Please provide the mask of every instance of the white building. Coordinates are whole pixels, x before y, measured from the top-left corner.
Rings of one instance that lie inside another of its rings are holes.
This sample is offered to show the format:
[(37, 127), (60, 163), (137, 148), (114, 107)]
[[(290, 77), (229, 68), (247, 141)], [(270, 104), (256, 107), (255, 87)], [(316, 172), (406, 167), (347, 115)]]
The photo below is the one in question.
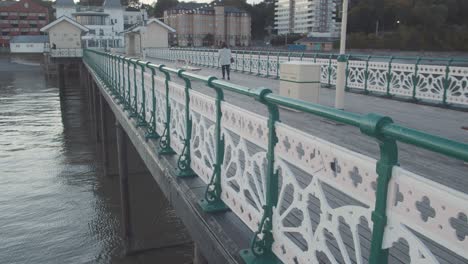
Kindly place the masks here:
[(127, 7), (124, 12), (124, 29), (127, 29), (134, 25), (139, 24), (140, 24), (144, 21), (148, 20), (148, 15), (146, 10), (145, 9), (141, 9), (139, 10), (135, 8), (129, 7)]
[(275, 29), (277, 29), (279, 35), (293, 33), (306, 34), (318, 37), (337, 37), (340, 29), (340, 23), (336, 23), (336, 9), (338, 0), (277, 0), (275, 8)]
[(66, 16), (62, 16), (40, 29), (41, 32), (46, 32), (49, 36), (49, 44), (51, 49), (82, 49), (82, 35), (89, 31), (89, 29), (80, 24)]
[(15, 36), (10, 39), (10, 53), (43, 53), (48, 45), (48, 36), (44, 35), (33, 35), (29, 36), (25, 35), (18, 35), (20, 36)]
[(124, 31), (124, 14), (128, 17), (142, 17), (147, 16), (145, 10), (130, 11), (126, 11), (124, 7), (120, 4), (120, 0), (105, 0), (102, 6), (82, 6), (75, 4), (73, 0), (57, 0), (55, 4), (56, 13), (56, 17), (66, 16), (74, 20), (89, 29), (89, 33), (82, 37), (86, 47), (93, 48), (98, 48), (109, 49), (115, 47), (123, 47), (124, 43), (124, 39), (121, 33)]
[(130, 56), (141, 55), (144, 49), (149, 48), (165, 48), (169, 47), (169, 34), (177, 32), (176, 30), (159, 20), (155, 18), (148, 20), (145, 26), (140, 25), (136, 25), (130, 28), (124, 33), (125, 39), (125, 50), (126, 54)]

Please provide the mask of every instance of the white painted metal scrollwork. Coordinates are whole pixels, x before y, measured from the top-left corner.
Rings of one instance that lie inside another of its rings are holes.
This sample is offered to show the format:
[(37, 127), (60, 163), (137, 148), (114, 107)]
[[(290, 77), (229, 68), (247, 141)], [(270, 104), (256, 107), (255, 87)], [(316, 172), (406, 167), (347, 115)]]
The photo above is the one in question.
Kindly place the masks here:
[(190, 98), (192, 125), (191, 154), (192, 163), (191, 167), (204, 182), (208, 183), (213, 172), (213, 166), (215, 163), (216, 158), (215, 145), (215, 125), (216, 115), (214, 98), (205, 95), (191, 89)]
[(185, 133), (186, 122), (185, 121), (185, 94), (184, 87), (171, 81), (169, 83), (169, 93), (171, 112), (171, 146), (177, 153), (181, 153), (184, 145)]
[(466, 249), (468, 248), (468, 195), (428, 180), (420, 176), (395, 166), (389, 188), (388, 207), (387, 211), (388, 219), (388, 224), (385, 232), (384, 241), (384, 248), (390, 248), (392, 244), (401, 239), (406, 240), (409, 246), (411, 261), (415, 263), (437, 263), (436, 258), (425, 243), (416, 235), (417, 233), (427, 238), (440, 245), (449, 249), (458, 255), (468, 260), (468, 253)]
[(265, 203), (264, 194), (266, 154), (265, 148), (267, 140), (268, 132), (266, 118), (257, 115), (227, 103), (222, 102), (222, 115), (223, 134), (225, 138), (225, 147), (224, 162), (222, 168), (222, 199), (242, 220), (251, 230), (256, 230), (262, 215), (262, 207)]
[(274, 213), (274, 222), (273, 227), (275, 240), (274, 251), (279, 258), (286, 263), (320, 263), (326, 259), (332, 263), (362, 263), (368, 256), (363, 255), (361, 248), (365, 246), (362, 238), (364, 231), (372, 229), (372, 222), (370, 217), (375, 199), (374, 189), (377, 176), (375, 172), (376, 161), (367, 157), (309, 135), (283, 124), (279, 123), (276, 127), (279, 140), (275, 152), (276, 166), (280, 173), (280, 189), (278, 205)]
[(449, 69), (449, 76), (448, 81), (449, 85), (447, 91), (447, 102), (452, 103), (468, 105), (468, 67), (458, 67), (451, 66)]

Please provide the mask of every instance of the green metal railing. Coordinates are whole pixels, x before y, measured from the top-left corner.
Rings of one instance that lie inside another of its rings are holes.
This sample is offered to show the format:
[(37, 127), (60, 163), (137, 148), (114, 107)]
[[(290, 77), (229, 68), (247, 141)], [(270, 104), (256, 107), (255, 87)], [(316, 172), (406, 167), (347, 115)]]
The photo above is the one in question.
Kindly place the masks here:
[[(347, 58), (345, 86), (347, 91), (352, 91), (402, 98), (417, 101), (440, 104), (446, 106), (455, 104), (464, 106), (468, 105), (468, 58), (444, 58), (372, 55), (348, 54)], [(234, 62), (231, 69), (244, 73), (255, 74), (259, 76), (269, 77), (273, 76), (279, 79), (280, 75), (279, 65), (283, 62), (293, 60), (306, 61), (320, 63), (322, 67), (321, 83), (327, 87), (335, 86), (336, 74), (336, 67), (335, 62), (340, 54), (325, 53), (291, 52), (277, 51), (274, 57), (272, 51), (233, 50), (232, 55)], [(182, 59), (201, 66), (218, 67), (217, 50), (209, 49), (174, 48), (170, 49), (146, 49), (146, 54), (151, 57), (175, 61)], [(426, 69), (422, 73), (421, 68)], [(461, 66), (462, 70), (458, 70)]]
[(141, 67), (142, 71), (151, 72), (153, 77), (158, 73), (165, 77), (166, 93), (166, 117), (164, 132), (161, 136), (159, 150), (161, 154), (176, 154), (170, 146), (170, 119), (171, 113), (169, 87), (168, 83), (171, 79), (171, 75), (181, 79), (185, 84), (185, 111), (186, 133), (184, 143), (184, 150), (179, 155), (178, 165), (179, 169), (179, 176), (186, 176), (194, 174), (190, 167), (190, 147), (192, 120), (190, 116), (190, 95), (192, 87), (191, 83), (195, 81), (203, 83), (215, 90), (216, 94), (215, 144), (216, 154), (213, 174), (207, 187), (205, 197), (201, 204), (202, 208), (208, 212), (222, 211), (227, 209), (221, 198), (221, 183), (224, 177), (221, 173), (225, 145), (224, 138), (221, 133), (221, 103), (224, 99), (224, 92), (228, 91), (243, 95), (254, 99), (265, 106), (268, 110), (268, 143), (266, 147), (266, 180), (265, 203), (263, 207), (263, 216), (253, 238), (250, 250), (244, 250), (239, 253), (247, 263), (266, 263), (277, 262), (277, 258), (272, 251), (272, 245), (274, 240), (273, 231), (273, 210), (278, 204), (278, 193), (279, 187), (278, 172), (275, 168), (275, 147), (278, 141), (275, 129), (275, 124), (280, 121), (279, 106), (285, 107), (359, 128), (362, 133), (374, 139), (380, 147), (380, 156), (376, 168), (377, 174), (376, 201), (372, 216), (373, 224), (369, 263), (375, 264), (386, 263), (388, 258), (388, 250), (382, 249), (384, 231), (387, 224), (387, 215), (386, 215), (389, 184), (392, 174), (392, 170), (398, 163), (398, 151), (397, 142), (402, 142), (464, 161), (468, 161), (468, 144), (458, 142), (426, 133), (393, 123), (392, 118), (372, 113), (368, 114), (358, 114), (281, 96), (273, 93), (268, 88), (260, 88), (254, 89), (230, 83), (211, 77), (203, 76), (164, 66), (115, 55), (92, 50), (84, 50), (84, 61), (117, 99), (124, 104), (124, 109), (130, 112), (131, 116), (140, 120), (142, 115), (138, 111), (138, 107), (148, 107), (152, 112), (148, 134), (154, 135), (156, 128), (155, 116), (159, 114), (155, 107), (154, 80), (152, 84), (153, 94), (153, 106), (146, 106), (137, 102), (144, 99), (137, 97), (137, 89), (142, 89), (144, 80), (143, 75), (140, 84), (134, 83), (134, 98), (130, 98), (130, 73), (130, 65)]

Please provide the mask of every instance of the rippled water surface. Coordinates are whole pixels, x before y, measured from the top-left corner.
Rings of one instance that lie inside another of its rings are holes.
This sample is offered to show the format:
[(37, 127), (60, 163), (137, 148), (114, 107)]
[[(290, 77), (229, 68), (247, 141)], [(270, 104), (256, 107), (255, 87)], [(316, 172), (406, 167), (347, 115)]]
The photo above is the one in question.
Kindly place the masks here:
[(120, 235), (119, 211), (118, 188), (118, 183), (97, 176), (95, 146), (89, 130), (85, 104), (79, 89), (74, 89), (69, 82), (65, 96), (61, 96), (55, 80), (47, 81), (39, 64), (30, 59), (13, 59), (9, 57), (0, 57), (0, 263), (143, 263), (133, 258), (122, 258), (122, 243)]

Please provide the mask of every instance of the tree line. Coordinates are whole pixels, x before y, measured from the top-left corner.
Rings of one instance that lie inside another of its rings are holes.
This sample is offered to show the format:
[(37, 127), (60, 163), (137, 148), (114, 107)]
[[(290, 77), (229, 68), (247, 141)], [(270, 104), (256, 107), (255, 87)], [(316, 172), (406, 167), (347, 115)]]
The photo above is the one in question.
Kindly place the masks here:
[(362, 48), (412, 50), (468, 51), (468, 0), (360, 0), (351, 2), (348, 18), (348, 48)]

